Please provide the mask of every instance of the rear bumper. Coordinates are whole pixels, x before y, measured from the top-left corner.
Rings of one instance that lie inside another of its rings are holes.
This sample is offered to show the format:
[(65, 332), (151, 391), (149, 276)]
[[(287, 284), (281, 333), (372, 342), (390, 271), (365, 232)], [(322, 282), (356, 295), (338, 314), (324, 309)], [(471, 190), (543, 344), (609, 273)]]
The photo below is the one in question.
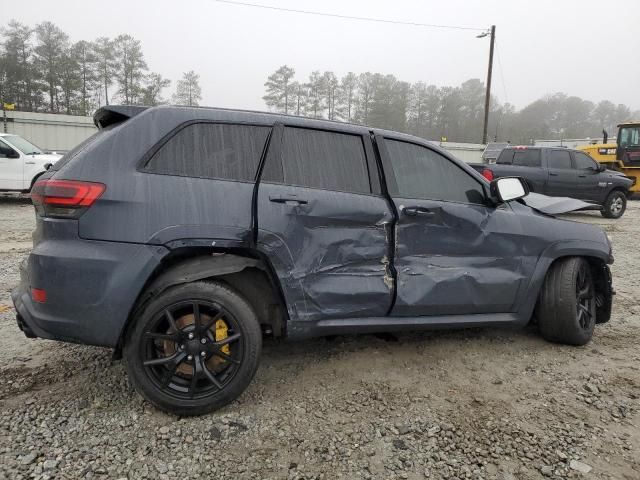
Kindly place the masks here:
[[(41, 241), (20, 267), (20, 283), (11, 294), (16, 311), (18, 325), (27, 336), (109, 347), (115, 347), (138, 295), (166, 252), (163, 247), (133, 244), (66, 239)], [(46, 301), (42, 303), (32, 300), (31, 288), (46, 290)]]

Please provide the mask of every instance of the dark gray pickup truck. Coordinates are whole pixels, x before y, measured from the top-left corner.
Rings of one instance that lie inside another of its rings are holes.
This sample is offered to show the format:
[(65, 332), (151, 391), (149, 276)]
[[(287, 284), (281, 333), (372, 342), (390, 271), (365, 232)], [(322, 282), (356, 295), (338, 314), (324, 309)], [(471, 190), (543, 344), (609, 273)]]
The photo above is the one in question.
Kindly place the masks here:
[(607, 170), (586, 154), (580, 151), (565, 148), (516, 146), (503, 149), (498, 158), (496, 164), (470, 164), (490, 181), (498, 177), (516, 176), (523, 177), (527, 182), (531, 191), (550, 196), (575, 198), (600, 205), (602, 216), (609, 218), (618, 218), (622, 216), (626, 208), (627, 197), (634, 180), (617, 171)]

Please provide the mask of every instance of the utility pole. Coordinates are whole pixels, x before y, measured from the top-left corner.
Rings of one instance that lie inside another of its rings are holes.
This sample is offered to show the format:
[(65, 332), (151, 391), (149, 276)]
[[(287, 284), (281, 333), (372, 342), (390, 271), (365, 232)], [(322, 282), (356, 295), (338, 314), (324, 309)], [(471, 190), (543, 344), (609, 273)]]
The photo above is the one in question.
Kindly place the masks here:
[(490, 102), (490, 97), (492, 77), (493, 59), (494, 52), (495, 34), (496, 25), (492, 25), (490, 31), (490, 49), (488, 70), (486, 88), (485, 106), (484, 113), (484, 121), (482, 143), (487, 145), (487, 137), (488, 125)]

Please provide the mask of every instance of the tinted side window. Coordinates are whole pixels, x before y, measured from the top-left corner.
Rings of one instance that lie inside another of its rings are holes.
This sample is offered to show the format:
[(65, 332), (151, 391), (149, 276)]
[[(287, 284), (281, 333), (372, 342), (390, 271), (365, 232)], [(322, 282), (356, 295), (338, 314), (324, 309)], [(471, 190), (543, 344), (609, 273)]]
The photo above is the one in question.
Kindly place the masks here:
[(518, 150), (514, 151), (513, 161), (513, 165), (525, 166), (530, 167), (540, 167), (541, 163), (540, 158), (540, 150), (524, 149), (526, 150)]
[(151, 158), (147, 165), (147, 170), (156, 173), (184, 176), (250, 181), (254, 179), (264, 146), (270, 127), (224, 124), (198, 123), (183, 128), (167, 141)]
[(428, 199), (483, 204), (485, 197), (481, 184), (465, 171), (443, 156), (425, 147), (405, 142), (387, 139), (385, 142), (391, 158), (391, 162), (397, 184), (399, 197)]
[(576, 164), (576, 169), (597, 169), (596, 162), (592, 158), (585, 154), (580, 152), (574, 152), (574, 157)]
[[(284, 180), (285, 184), (356, 193), (370, 193), (371, 191), (364, 147), (361, 136), (355, 135), (292, 127), (284, 129), (282, 141), (282, 159)], [(279, 181), (275, 177), (271, 179), (267, 169), (262, 180), (269, 181)]]
[(570, 151), (553, 150), (548, 153), (548, 168), (561, 169), (572, 169)]
[(13, 152), (14, 154), (14, 150), (5, 143), (4, 142), (0, 140), (0, 158), (5, 158), (9, 157)]

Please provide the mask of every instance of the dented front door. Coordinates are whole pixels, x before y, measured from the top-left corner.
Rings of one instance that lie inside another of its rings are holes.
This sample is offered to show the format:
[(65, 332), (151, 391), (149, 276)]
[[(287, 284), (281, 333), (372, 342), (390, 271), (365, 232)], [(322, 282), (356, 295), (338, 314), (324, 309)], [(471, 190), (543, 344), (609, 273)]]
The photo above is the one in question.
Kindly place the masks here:
[(518, 290), (525, 277), (522, 272), (523, 242), (519, 219), (507, 205), (496, 208), (481, 204), (485, 201), (482, 184), (466, 171), (439, 153), (425, 146), (381, 138), (377, 141), (380, 146), (390, 193), (398, 213), (394, 267), (397, 272), (397, 297), (391, 315), (416, 316), (486, 313), (504, 313), (512, 311)]

